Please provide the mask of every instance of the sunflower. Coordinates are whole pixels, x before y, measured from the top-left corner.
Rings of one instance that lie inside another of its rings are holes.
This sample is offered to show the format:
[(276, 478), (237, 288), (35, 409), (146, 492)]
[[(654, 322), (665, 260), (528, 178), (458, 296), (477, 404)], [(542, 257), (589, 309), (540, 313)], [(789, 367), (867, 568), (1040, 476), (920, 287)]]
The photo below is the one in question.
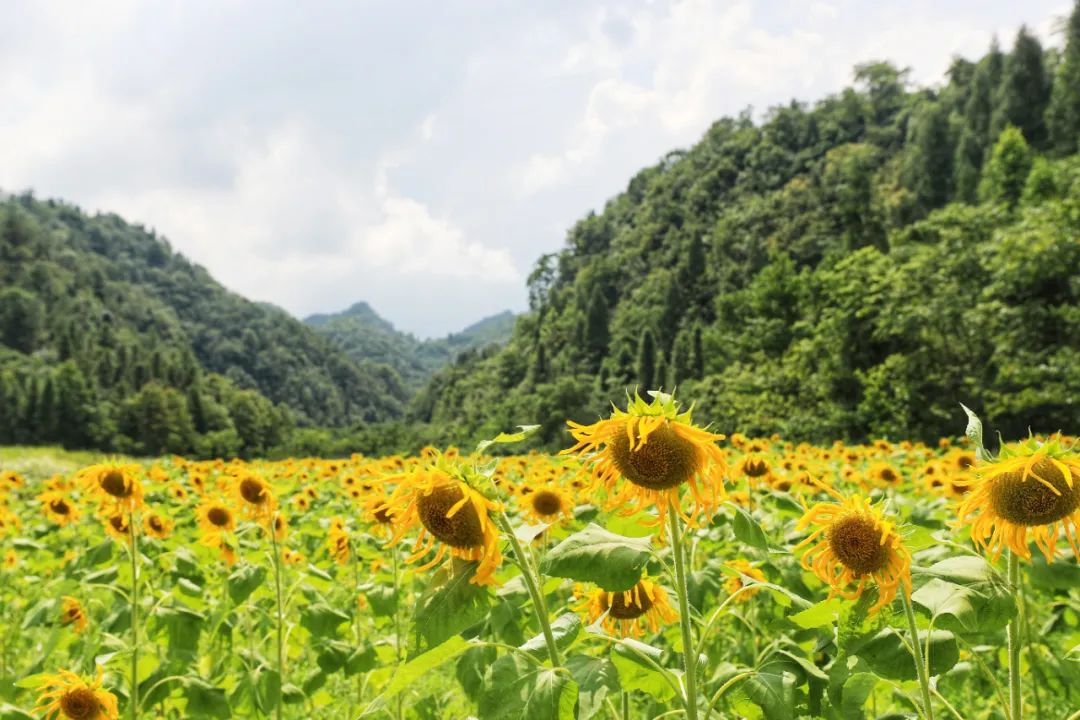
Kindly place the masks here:
[(62, 527), (77, 523), (80, 517), (79, 509), (66, 493), (54, 490), (44, 493), (37, 498), (42, 502), (45, 515), (49, 520)]
[(221, 500), (205, 497), (196, 510), (198, 524), (202, 534), (200, 541), (201, 545), (219, 550), (223, 560), (228, 566), (232, 566), (237, 560), (236, 551), (227, 535), (236, 529), (236, 514), (228, 504)]
[(109, 463), (93, 465), (79, 472), (86, 490), (100, 501), (103, 506), (118, 512), (133, 512), (143, 507), (143, 489), (139, 477), (140, 467), (135, 464), (120, 464)]
[(160, 539), (167, 538), (172, 532), (174, 525), (172, 520), (155, 512), (150, 512), (143, 517), (143, 529), (148, 536)]
[(277, 500), (270, 485), (262, 478), (254, 474), (246, 474), (234, 479), (233, 490), (237, 503), (247, 517), (268, 524), (277, 508)]
[(1030, 559), (1028, 532), (1049, 563), (1053, 558), (1060, 531), (1063, 531), (1076, 556), (1080, 558), (1080, 456), (1063, 445), (1060, 436), (1054, 436), (1043, 442), (1036, 438), (1020, 443), (1003, 446), (1000, 456), (995, 462), (976, 465), (972, 487), (957, 509), (959, 524), (971, 524), (971, 537), (976, 545), (988, 551), (996, 561), (1006, 546), (1019, 557)]
[(334, 559), (337, 564), (342, 565), (347, 564), (351, 556), (350, 547), (350, 539), (345, 527), (344, 519), (336, 516), (331, 522), (329, 527), (327, 539), (327, 546), (330, 554)]
[(296, 565), (303, 564), (306, 560), (305, 556), (301, 552), (290, 549), (284, 549), (282, 553), (282, 560), (287, 565)]
[(116, 512), (105, 517), (103, 523), (107, 534), (115, 539), (127, 542), (131, 537), (131, 529), (129, 521), (130, 516), (122, 512)]
[[(873, 506), (859, 496), (845, 498), (828, 485), (814, 481), (839, 503), (819, 503), (807, 511), (797, 524), (798, 531), (813, 525), (819, 526), (809, 536), (797, 545), (795, 549), (819, 541), (802, 556), (802, 567), (812, 571), (830, 587), (830, 596), (839, 595), (847, 599), (859, 597), (870, 579), (878, 587), (878, 600), (869, 612), (873, 614), (893, 600), (901, 583), (907, 593), (911, 592), (911, 556), (891, 522), (884, 517), (880, 505)], [(849, 587), (857, 582), (855, 589)]]
[(438, 540), (438, 551), (433, 559), (418, 569), (425, 570), (435, 566), (444, 558), (448, 548), (451, 555), (466, 560), (479, 562), (476, 572), (469, 582), (476, 584), (497, 584), (494, 575), (502, 560), (497, 531), (488, 513), (501, 510), (501, 506), (487, 498), (467, 482), (454, 464), (438, 458), (429, 468), (412, 471), (403, 478), (382, 508), (392, 515), (396, 528), (392, 541), (398, 541), (413, 527), (421, 525), (420, 531), (408, 561), (412, 562), (427, 554)]
[(43, 675), (43, 682), (38, 690), (37, 707), (33, 709), (34, 714), (43, 713), (47, 720), (55, 720), (65, 718), (69, 720), (118, 720), (117, 697), (110, 692), (101, 689), (102, 679), (102, 667), (98, 666), (97, 676), (94, 681), (88, 682), (74, 673), (64, 670), (54, 675)]
[[(697, 525), (698, 515), (711, 516), (725, 496), (723, 480), (726, 469), (722, 453), (715, 443), (725, 437), (694, 426), (691, 422), (691, 409), (681, 414), (673, 396), (659, 391), (650, 391), (653, 400), (647, 403), (636, 394), (625, 412), (615, 408), (611, 418), (586, 426), (568, 420), (571, 434), (578, 443), (560, 453), (581, 455), (595, 486), (601, 484), (608, 490), (608, 508), (623, 507), (622, 515), (632, 515), (651, 505), (656, 506), (661, 529), (669, 505), (674, 506), (689, 525)], [(687, 514), (681, 506), (679, 495), (683, 485), (689, 485), (694, 503)], [(617, 488), (620, 477), (628, 481)]]
[(642, 637), (645, 624), (653, 632), (658, 632), (662, 622), (671, 623), (679, 617), (669, 602), (666, 591), (653, 581), (643, 578), (628, 591), (612, 592), (597, 588), (588, 593), (583, 603), (576, 606), (580, 610), (584, 610), (589, 623), (594, 623), (603, 618), (602, 625), (607, 632), (614, 635), (617, 631), (621, 636)]
[[(760, 582), (766, 582), (766, 577), (763, 572), (748, 561), (740, 559), (736, 559), (725, 563), (730, 568), (734, 570), (739, 574), (729, 576), (725, 583), (725, 588), (731, 596), (747, 584), (742, 576), (746, 576)], [(746, 602), (759, 592), (761, 588), (749, 588), (734, 599), (736, 603)]]
[(569, 495), (558, 486), (551, 484), (542, 486), (523, 496), (520, 503), (525, 509), (528, 515), (539, 522), (548, 523), (556, 523), (560, 518), (564, 519), (569, 518), (572, 510), (572, 501)]
[(3, 568), (6, 570), (14, 570), (18, 565), (18, 556), (13, 549), (8, 549), (3, 558)]
[(874, 484), (880, 487), (894, 487), (900, 485), (903, 479), (902, 475), (892, 464), (885, 462), (874, 463), (869, 470), (869, 477)]
[(388, 497), (383, 491), (379, 490), (362, 497), (361, 505), (363, 516), (370, 524), (369, 531), (373, 534), (383, 536), (392, 533), (393, 513), (387, 506)]
[(80, 634), (85, 631), (88, 625), (87, 617), (83, 608), (78, 599), (70, 596), (65, 596), (62, 598), (61, 617), (61, 623), (64, 625), (71, 625), (75, 633)]

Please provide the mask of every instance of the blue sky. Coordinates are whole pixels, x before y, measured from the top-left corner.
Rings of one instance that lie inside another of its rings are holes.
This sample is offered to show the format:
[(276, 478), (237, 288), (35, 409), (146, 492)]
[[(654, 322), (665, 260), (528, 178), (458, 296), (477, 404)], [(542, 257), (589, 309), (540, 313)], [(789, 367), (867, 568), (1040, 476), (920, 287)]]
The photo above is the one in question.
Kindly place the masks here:
[(761, 0), (654, 2), (494, 2), (322, 2), (210, 0), (105, 0), (96, 3), (18, 0), (6, 6), (0, 42), (0, 189), (63, 198), (91, 210), (113, 211), (153, 228), (233, 290), (298, 314), (335, 311), (363, 299), (400, 328), (422, 336), (443, 335), (493, 312), (525, 308), (525, 279), (538, 255), (561, 248), (569, 225), (622, 189), (636, 170), (696, 141), (713, 120), (751, 106), (759, 111), (794, 98), (811, 102), (845, 86), (855, 63), (884, 58), (911, 68), (916, 83), (938, 84), (953, 55), (980, 56), (996, 32), (1006, 48), (1024, 21), (1048, 43), (1060, 42), (1056, 29), (1071, 8), (1071, 1)]

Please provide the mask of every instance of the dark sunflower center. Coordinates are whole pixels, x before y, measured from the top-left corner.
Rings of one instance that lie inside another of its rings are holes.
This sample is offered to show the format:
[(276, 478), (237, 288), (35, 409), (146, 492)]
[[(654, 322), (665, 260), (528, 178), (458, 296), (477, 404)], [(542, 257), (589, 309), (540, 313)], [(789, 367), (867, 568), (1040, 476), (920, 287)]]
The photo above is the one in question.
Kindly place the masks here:
[(100, 710), (100, 705), (95, 695), (90, 689), (83, 687), (69, 691), (60, 697), (60, 707), (65, 716), (71, 720), (92, 720), (97, 717)]
[(896, 473), (890, 468), (886, 468), (881, 470), (880, 477), (883, 481), (887, 483), (891, 483), (895, 482), (899, 479)]
[[(625, 478), (636, 485), (651, 490), (664, 490), (676, 487), (690, 480), (695, 471), (695, 449), (693, 443), (681, 437), (665, 422), (648, 436), (646, 443), (632, 451), (630, 441), (626, 433), (621, 432), (615, 435), (610, 444), (611, 455), (616, 467)], [(635, 444), (638, 439), (635, 432)]]
[(132, 487), (126, 480), (122, 472), (118, 470), (110, 470), (100, 479), (100, 485), (104, 491), (110, 495), (118, 498), (122, 498), (130, 496), (132, 491)]
[(387, 508), (382, 508), (375, 510), (373, 514), (376, 521), (382, 524), (387, 524), (391, 523), (392, 519), (389, 513)]
[(425, 528), (437, 539), (455, 548), (473, 548), (483, 544), (483, 533), (479, 516), (472, 502), (467, 502), (450, 518), (445, 517), (450, 509), (464, 498), (462, 490), (453, 484), (435, 488), (430, 494), (421, 494), (417, 501), (418, 515)]
[(265, 495), (265, 488), (263, 484), (257, 480), (249, 478), (245, 478), (240, 485), (240, 494), (248, 503), (255, 504), (260, 504), (264, 501)]
[(627, 593), (616, 592), (608, 604), (609, 615), (614, 618), (627, 620), (636, 619), (646, 614), (653, 604), (647, 593), (643, 591), (637, 592), (636, 588), (629, 592), (630, 598), (626, 599)]
[(963, 469), (967, 469), (975, 464), (975, 457), (972, 455), (962, 455), (957, 458), (956, 464), (959, 468)]
[(209, 509), (207, 513), (207, 518), (210, 523), (218, 527), (223, 527), (228, 525), (231, 518), (228, 510), (220, 506), (216, 506)]
[(875, 572), (883, 568), (888, 560), (888, 548), (881, 543), (881, 533), (877, 524), (872, 518), (861, 515), (848, 515), (833, 523), (827, 534), (828, 541), (833, 552), (843, 565), (859, 576)]
[(63, 499), (56, 499), (51, 501), (49, 506), (51, 511), (59, 515), (66, 515), (70, 513), (70, 507)]
[(769, 471), (769, 467), (766, 461), (760, 458), (748, 458), (744, 464), (744, 472), (749, 477), (755, 478), (763, 476)]
[(114, 530), (121, 533), (127, 532), (128, 528), (128, 524), (126, 518), (122, 515), (112, 515), (108, 521)]
[(148, 522), (151, 528), (156, 532), (160, 532), (164, 530), (164, 526), (160, 518), (156, 516), (151, 516)]
[(562, 508), (562, 502), (560, 498), (556, 493), (546, 490), (542, 490), (533, 494), (531, 500), (533, 508), (539, 515), (549, 516), (558, 513)]
[(1071, 489), (1060, 469), (1047, 460), (1041, 460), (1032, 467), (1032, 472), (1052, 485), (1054, 490), (1030, 475), (1022, 481), (1023, 473), (1019, 470), (1003, 474), (993, 479), (990, 489), (990, 503), (995, 512), (1005, 520), (1018, 525), (1029, 526), (1045, 525), (1065, 518), (1080, 507), (1080, 477), (1073, 473)]

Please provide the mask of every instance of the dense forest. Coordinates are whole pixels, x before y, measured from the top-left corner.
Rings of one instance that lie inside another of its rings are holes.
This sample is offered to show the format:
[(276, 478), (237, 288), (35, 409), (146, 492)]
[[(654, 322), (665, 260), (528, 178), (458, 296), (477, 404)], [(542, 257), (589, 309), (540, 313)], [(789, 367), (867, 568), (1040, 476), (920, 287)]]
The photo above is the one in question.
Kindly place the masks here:
[(542, 423), (536, 444), (562, 446), (564, 419), (592, 420), (611, 401), (636, 388), (675, 387), (724, 432), (777, 433), (796, 440), (936, 437), (955, 434), (963, 424), (958, 402), (970, 404), (1006, 435), (1077, 428), (1080, 413), (1080, 3), (1066, 26), (1063, 50), (1046, 49), (1024, 28), (1006, 52), (995, 43), (978, 62), (956, 58), (940, 88), (912, 88), (907, 71), (879, 61), (857, 66), (853, 86), (809, 106), (796, 102), (771, 109), (756, 123), (750, 112), (717, 121), (694, 148), (672, 152), (631, 179), (626, 190), (570, 229), (564, 250), (540, 258), (529, 278), (529, 310), (514, 321), (505, 313), (444, 341), (423, 342), (397, 332), (362, 303), (343, 313), (296, 320), (283, 311), (232, 295), (153, 233), (111, 215), (90, 216), (65, 203), (37, 200), (28, 192), (0, 204), (0, 443), (55, 442), (140, 453), (182, 452), (199, 456), (410, 451), (425, 443), (465, 442), (517, 424)]
[(1080, 420), (1080, 206), (1080, 4), (1067, 24), (1065, 51), (1045, 50), (1027, 29), (1021, 29), (1007, 53), (994, 44), (978, 62), (956, 58), (941, 88), (911, 88), (905, 71), (882, 62), (857, 66), (854, 85), (809, 107), (797, 102), (774, 108), (756, 125), (749, 113), (715, 122), (698, 144), (640, 172), (599, 214), (590, 213), (570, 230), (565, 250), (539, 259), (529, 280), (530, 312), (518, 321), (512, 341), (502, 351), (468, 355), (439, 374), (411, 405), (412, 419), (465, 436), (482, 436), (516, 423), (543, 422), (538, 441), (554, 448), (564, 442), (564, 418), (590, 420), (628, 388), (675, 387), (724, 432), (777, 433), (798, 440), (921, 438), (955, 435), (965, 424), (959, 401), (976, 408), (1007, 436), (1078, 427)]

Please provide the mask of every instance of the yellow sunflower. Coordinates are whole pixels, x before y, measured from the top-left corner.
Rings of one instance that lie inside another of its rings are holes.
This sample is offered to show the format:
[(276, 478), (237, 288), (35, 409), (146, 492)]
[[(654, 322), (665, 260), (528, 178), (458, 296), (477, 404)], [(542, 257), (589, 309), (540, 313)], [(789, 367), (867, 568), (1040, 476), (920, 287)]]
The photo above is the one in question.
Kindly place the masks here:
[(42, 494), (37, 499), (42, 502), (44, 512), (48, 519), (61, 527), (78, 523), (80, 516), (80, 511), (73, 501), (66, 493), (54, 490)]
[(6, 570), (14, 570), (18, 565), (18, 556), (13, 549), (8, 549), (4, 556), (3, 563), (3, 568)]
[(671, 623), (678, 619), (678, 615), (669, 602), (666, 591), (652, 580), (642, 578), (632, 589), (621, 592), (611, 592), (597, 588), (588, 593), (584, 602), (575, 607), (585, 612), (589, 623), (594, 623), (603, 617), (602, 625), (608, 633), (613, 635), (617, 633), (622, 636), (641, 637), (644, 632), (643, 624), (653, 632), (658, 632), (662, 622)]
[(870, 467), (869, 475), (870, 480), (876, 485), (880, 487), (894, 487), (900, 485), (903, 480), (903, 475), (892, 464), (885, 462), (879, 462)]
[(350, 539), (345, 527), (344, 519), (336, 516), (331, 522), (329, 527), (327, 539), (327, 546), (330, 554), (337, 564), (343, 565), (349, 562), (351, 556), (350, 547)]
[(303, 553), (290, 549), (285, 549), (282, 553), (282, 559), (285, 564), (290, 565), (298, 565), (302, 564), (307, 560)]
[(64, 625), (70, 625), (76, 634), (80, 634), (85, 631), (88, 626), (88, 621), (84, 610), (78, 599), (70, 596), (63, 596), (61, 606), (61, 623)]
[(558, 486), (550, 484), (541, 486), (526, 494), (521, 497), (520, 503), (530, 517), (539, 522), (548, 523), (554, 523), (570, 517), (573, 509), (573, 504), (569, 495)]
[[(726, 470), (723, 455), (715, 443), (725, 437), (692, 425), (691, 409), (681, 413), (673, 396), (657, 391), (650, 391), (653, 401), (646, 402), (636, 394), (625, 412), (615, 408), (611, 417), (586, 426), (568, 420), (571, 434), (578, 443), (561, 453), (581, 456), (596, 485), (601, 484), (608, 490), (608, 508), (623, 507), (622, 514), (632, 515), (651, 505), (656, 507), (661, 528), (669, 505), (674, 507), (689, 525), (697, 525), (699, 514), (709, 519), (725, 496), (723, 483)], [(693, 499), (692, 506), (687, 513), (680, 504), (680, 492), (683, 485), (689, 486)], [(627, 481), (618, 487), (620, 477)]]
[(91, 683), (69, 671), (61, 670), (58, 674), (42, 676), (43, 681), (38, 691), (37, 707), (33, 709), (34, 714), (43, 713), (46, 720), (66, 719), (71, 720), (118, 720), (118, 708), (116, 696), (101, 688), (102, 680), (102, 667), (98, 666), (97, 677)]
[(146, 535), (159, 539), (167, 538), (172, 532), (174, 525), (172, 520), (155, 512), (150, 512), (143, 517), (143, 528)]
[(363, 497), (361, 504), (363, 516), (370, 524), (369, 530), (373, 535), (384, 536), (392, 533), (393, 514), (387, 506), (388, 497), (383, 490), (374, 491)]
[(802, 565), (830, 586), (830, 596), (839, 595), (848, 599), (859, 597), (870, 580), (878, 587), (878, 600), (869, 612), (873, 614), (893, 600), (900, 585), (910, 594), (911, 588), (911, 556), (891, 522), (884, 517), (880, 505), (874, 506), (859, 496), (845, 498), (828, 485), (814, 481), (839, 502), (835, 503), (822, 502), (809, 509), (798, 522), (797, 529), (802, 530), (812, 525), (818, 526), (809, 536), (797, 545), (795, 549), (819, 541), (802, 556)]
[[(736, 559), (725, 563), (729, 567), (740, 574), (729, 576), (724, 585), (730, 596), (737, 592), (747, 584), (742, 576), (747, 576), (757, 581), (766, 582), (766, 577), (763, 572), (748, 561), (740, 559)], [(759, 592), (761, 588), (750, 588), (735, 598), (734, 602), (739, 603), (746, 602)]]
[(233, 492), (238, 505), (247, 517), (268, 524), (277, 508), (277, 500), (271, 487), (265, 480), (257, 475), (249, 473), (233, 479)]
[(235, 564), (237, 558), (236, 551), (227, 535), (236, 529), (236, 513), (224, 500), (205, 497), (196, 510), (198, 524), (202, 534), (199, 544), (218, 550), (227, 566)]
[(118, 540), (126, 542), (131, 539), (131, 529), (129, 521), (130, 516), (122, 512), (116, 512), (104, 518), (103, 523), (107, 534), (111, 537)]
[(501, 506), (487, 498), (462, 478), (461, 473), (453, 464), (437, 459), (434, 465), (405, 475), (382, 508), (391, 513), (396, 528), (392, 541), (398, 541), (413, 527), (420, 526), (420, 531), (408, 562), (412, 562), (426, 555), (438, 541), (438, 549), (434, 559), (417, 569), (426, 570), (442, 561), (448, 549), (452, 556), (479, 563), (476, 572), (469, 582), (476, 584), (497, 584), (494, 575), (502, 560), (498, 533), (488, 513), (501, 510)]
[(1063, 533), (1078, 559), (1080, 552), (1080, 456), (1064, 446), (1060, 436), (1054, 436), (1043, 442), (1036, 438), (1020, 443), (1004, 445), (997, 461), (976, 465), (970, 491), (957, 508), (959, 524), (970, 524), (972, 540), (997, 560), (1005, 546), (1019, 557), (1030, 559), (1028, 532), (1049, 563), (1053, 559), (1059, 535)]
[(88, 493), (97, 498), (102, 505), (112, 510), (130, 513), (143, 507), (143, 489), (139, 478), (140, 468), (137, 464), (123, 464), (108, 463), (94, 465), (83, 469), (79, 474)]

